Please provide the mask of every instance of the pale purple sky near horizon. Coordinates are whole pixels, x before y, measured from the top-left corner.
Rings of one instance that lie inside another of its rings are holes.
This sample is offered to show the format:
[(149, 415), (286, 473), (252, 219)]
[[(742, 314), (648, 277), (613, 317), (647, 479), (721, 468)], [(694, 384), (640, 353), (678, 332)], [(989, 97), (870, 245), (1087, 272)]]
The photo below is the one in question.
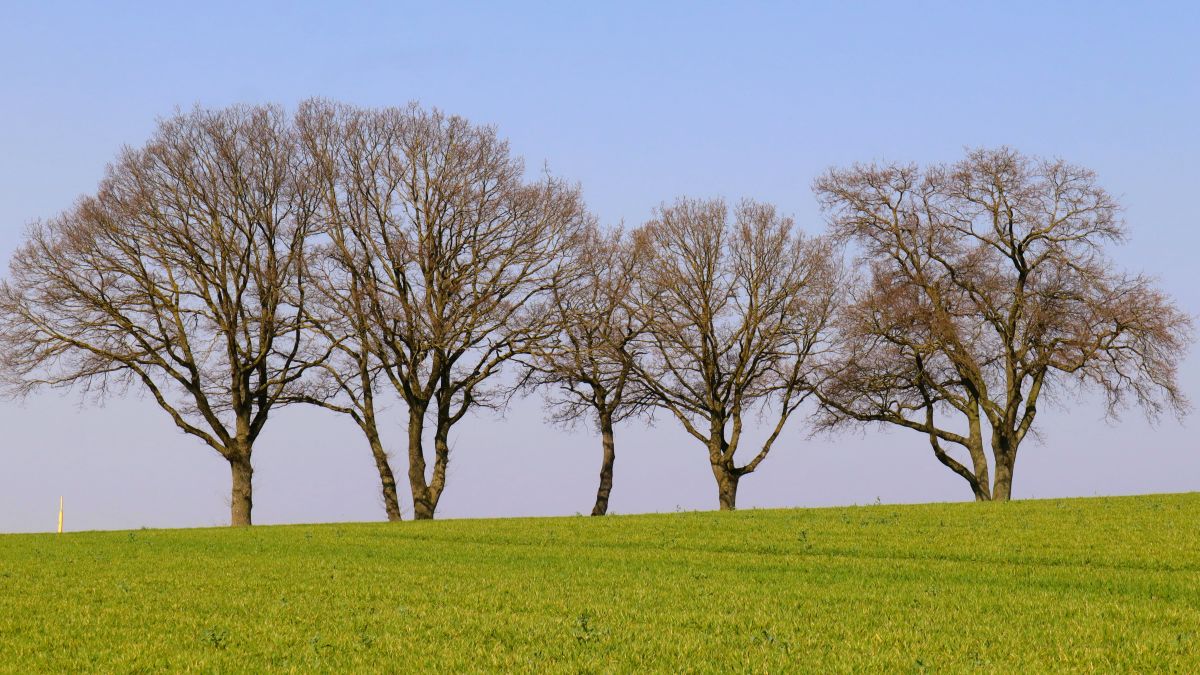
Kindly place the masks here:
[[(582, 183), (590, 207), (607, 222), (640, 223), (658, 203), (678, 195), (750, 197), (775, 203), (811, 233), (823, 227), (809, 184), (826, 167), (870, 160), (954, 161), (966, 147), (1008, 144), (1026, 153), (1055, 156), (1092, 168), (1125, 206), (1132, 241), (1112, 252), (1123, 268), (1153, 274), (1190, 315), (1200, 314), (1200, 229), (1191, 199), (1200, 187), (1200, 7), (1193, 3), (743, 3), (8, 3), (0, 11), (0, 261), (4, 270), (27, 222), (59, 212), (94, 187), (122, 145), (143, 143), (158, 118), (182, 107), (272, 102), (290, 106), (312, 95), (372, 106), (420, 102), (496, 126), (533, 170), (541, 166)], [(82, 407), (78, 395), (47, 392), (21, 402), (0, 401), (0, 532), (53, 530), (59, 495), (65, 495), (67, 530), (226, 525), (230, 474), (223, 459), (177, 430), (152, 402), (135, 396)], [(461, 424), (439, 517), (586, 514), (594, 496), (600, 448), (587, 426), (569, 432), (547, 425), (539, 398), (517, 401), (502, 419), (485, 413)], [(1149, 425), (1135, 409), (1112, 423), (1092, 396), (1047, 410), (1039, 420), (1041, 440), (1028, 442), (1018, 461), (1014, 493), (1020, 498), (1200, 490), (1200, 444), (1194, 435), (1198, 417)], [(937, 463), (918, 433), (877, 431), (811, 439), (799, 418), (738, 495), (742, 507), (962, 500), (971, 496), (964, 482)], [(273, 416), (255, 452), (255, 523), (381, 520), (376, 474), (357, 427), (324, 410), (288, 409)], [(703, 450), (666, 416), (650, 429), (636, 422), (620, 426), (612, 510), (619, 513), (716, 508), (715, 485)], [(1200, 368), (1195, 350), (1182, 367), (1184, 390), (1200, 403)]]

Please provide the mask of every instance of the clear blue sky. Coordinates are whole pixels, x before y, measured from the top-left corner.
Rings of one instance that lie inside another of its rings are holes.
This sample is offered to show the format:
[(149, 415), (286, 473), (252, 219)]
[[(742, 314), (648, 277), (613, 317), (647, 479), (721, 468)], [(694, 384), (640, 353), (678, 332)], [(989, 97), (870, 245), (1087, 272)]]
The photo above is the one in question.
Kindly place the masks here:
[[(590, 206), (607, 221), (637, 223), (658, 203), (678, 195), (752, 197), (776, 203), (812, 232), (823, 226), (808, 185), (827, 166), (874, 159), (954, 161), (964, 146), (1004, 144), (1090, 166), (1125, 205), (1133, 240), (1115, 255), (1126, 268), (1153, 273), (1193, 316), (1200, 311), (1200, 229), (1193, 197), (1200, 188), (1200, 10), (1195, 3), (762, 3), (102, 3), (6, 3), (0, 23), (0, 257), (6, 262), (28, 221), (53, 214), (93, 188), (122, 144), (141, 144), (158, 118), (179, 107), (272, 101), (290, 106), (314, 94), (369, 106), (418, 101), (497, 126), (528, 163), (582, 181)], [(148, 400), (113, 401), (99, 409), (53, 393), (0, 406), (0, 531), (51, 529), (60, 493), (66, 495), (69, 529), (220, 524), (227, 521), (228, 470), (220, 458), (176, 431)], [(504, 419), (477, 416), (462, 425), (440, 516), (567, 514), (589, 509), (600, 456), (587, 429), (569, 433), (546, 427), (537, 399), (516, 403)], [(1195, 421), (1149, 426), (1133, 411), (1118, 424), (1105, 423), (1095, 399), (1069, 397), (1042, 419), (1042, 440), (1023, 449), (1014, 490), (1019, 497), (1200, 490), (1200, 450)], [(738, 505), (771, 506), (964, 499), (967, 487), (934, 460), (919, 435), (899, 432), (812, 440), (798, 422), (756, 474), (744, 480)], [(277, 414), (256, 452), (256, 523), (382, 518), (370, 457), (353, 425), (323, 412), (300, 410)], [(655, 429), (620, 428), (613, 511), (713, 508), (716, 494), (703, 451), (664, 418)], [(1200, 401), (1200, 372), (1195, 355), (1183, 366), (1186, 392)]]

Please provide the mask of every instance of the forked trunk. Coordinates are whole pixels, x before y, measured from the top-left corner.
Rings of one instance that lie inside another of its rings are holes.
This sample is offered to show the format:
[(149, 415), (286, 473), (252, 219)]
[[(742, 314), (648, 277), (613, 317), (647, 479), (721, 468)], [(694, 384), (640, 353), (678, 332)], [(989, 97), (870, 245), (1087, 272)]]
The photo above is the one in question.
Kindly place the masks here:
[(249, 450), (232, 456), (228, 458), (230, 464), (232, 476), (231, 509), (231, 525), (237, 527), (252, 525), (252, 469)]
[(426, 488), (426, 496), (420, 499), (414, 496), (414, 511), (413, 516), (414, 520), (429, 520), (433, 519), (435, 506), (430, 501), (427, 496), (428, 492)]
[(603, 455), (599, 481), (599, 485), (595, 502), (591, 515), (596, 516), (601, 516), (607, 513), (609, 498), (611, 492), (613, 476), (613, 470), (615, 459), (615, 448), (612, 417), (609, 413), (600, 413), (600, 422), (602, 439)]
[(993, 455), (995, 459), (995, 480), (992, 491), (992, 501), (1007, 501), (1011, 500), (1011, 494), (1017, 447), (1012, 438), (1006, 435), (996, 435), (993, 440)]
[(736, 501), (738, 485), (740, 478), (738, 474), (723, 465), (717, 464), (712, 464), (712, 469), (718, 485), (719, 507), (721, 511), (731, 511), (736, 509)]
[(409, 434), (409, 476), (413, 497), (413, 516), (415, 520), (427, 520), (433, 518), (441, 495), (444, 489), (449, 456), (448, 437), (450, 426), (450, 418), (447, 409), (439, 408), (434, 438), (435, 462), (430, 480), (427, 482), (425, 476), (427, 466), (424, 457), (422, 444), (425, 409), (414, 410), (410, 407)]
[(410, 405), (409, 412), (408, 447), (409, 464), (408, 473), (413, 503), (413, 519), (418, 520), (433, 519), (434, 505), (431, 500), (430, 491), (425, 478), (426, 465), (423, 452), (422, 442), (425, 413), (425, 407), (415, 407)]

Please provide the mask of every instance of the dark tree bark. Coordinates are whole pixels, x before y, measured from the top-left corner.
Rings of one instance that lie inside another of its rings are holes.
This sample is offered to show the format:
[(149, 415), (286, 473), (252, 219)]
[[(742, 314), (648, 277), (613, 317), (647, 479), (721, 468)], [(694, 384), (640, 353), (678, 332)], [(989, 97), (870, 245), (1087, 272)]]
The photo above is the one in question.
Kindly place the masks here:
[(414, 519), (421, 520), (432, 519), (436, 508), (436, 502), (431, 493), (429, 484), (426, 480), (426, 466), (423, 440), (425, 416), (425, 407), (410, 404), (408, 427), (408, 475), (412, 499)]
[(232, 478), (231, 507), (231, 525), (236, 526), (248, 526), (252, 524), (252, 482), (253, 470), (249, 455), (231, 457), (228, 461), (230, 465)]
[(614, 426), (611, 411), (604, 410), (599, 415), (602, 449), (602, 461), (599, 476), (599, 483), (595, 503), (591, 512), (593, 516), (605, 516), (608, 510), (609, 497), (611, 493), (615, 460)]
[(992, 491), (992, 499), (996, 501), (1006, 501), (1011, 500), (1014, 471), (1018, 447), (1011, 441), (1000, 436), (993, 441), (995, 462), (995, 480)]
[(740, 476), (734, 468), (726, 464), (711, 464), (718, 487), (718, 493), (719, 509), (723, 511), (731, 511), (736, 509), (736, 503), (738, 484)]
[[(380, 480), (381, 492), (381, 497), (384, 504), (386, 517), (389, 522), (398, 522), (402, 520), (394, 474), (390, 465), (389, 458), (377, 433), (368, 434), (368, 441)], [(375, 425), (373, 420), (369, 424), (373, 429)]]

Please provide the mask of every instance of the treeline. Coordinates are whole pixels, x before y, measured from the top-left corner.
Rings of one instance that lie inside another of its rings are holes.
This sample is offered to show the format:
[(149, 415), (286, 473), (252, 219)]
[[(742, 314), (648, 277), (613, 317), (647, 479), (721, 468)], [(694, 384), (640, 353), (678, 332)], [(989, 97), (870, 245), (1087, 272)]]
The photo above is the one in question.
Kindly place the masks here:
[[(830, 170), (812, 185), (829, 221), (826, 235), (807, 236), (769, 203), (680, 198), (657, 207), (650, 221), (628, 231), (600, 225), (586, 209), (579, 186), (549, 174), (532, 179), (496, 130), (419, 106), (371, 110), (312, 99), (292, 114), (272, 105), (195, 111), (163, 120), (144, 147), (122, 151), (96, 190), (56, 217), (33, 223), (0, 288), (0, 367), (10, 393), (22, 395), (42, 387), (77, 387), (96, 397), (142, 389), (182, 429), (227, 459), (232, 472), (232, 524), (251, 524), (253, 449), (273, 410), (288, 405), (320, 406), (352, 418), (376, 464), (387, 518), (402, 518), (395, 470), (405, 470), (415, 519), (432, 518), (446, 487), (451, 432), (470, 412), (500, 407), (517, 392), (542, 392), (558, 421), (594, 423), (603, 457), (593, 515), (607, 512), (619, 425), (657, 415), (680, 424), (708, 457), (721, 509), (735, 508), (740, 478), (758, 469), (803, 404), (811, 430), (886, 423), (921, 433), (938, 460), (965, 480), (977, 500), (1009, 500), (1018, 451), (1045, 400), (1088, 388), (1104, 393), (1110, 413), (1132, 401), (1153, 416), (1189, 406), (1177, 383), (1177, 365), (1192, 340), (1192, 321), (1148, 279), (1116, 270), (1105, 250), (1125, 237), (1119, 206), (1090, 170), (1009, 150), (974, 150), (952, 165), (871, 164)], [(399, 424), (407, 433), (403, 455), (387, 452), (383, 431)], [(752, 447), (742, 448), (750, 424), (766, 425)], [(402, 400), (403, 413), (389, 412), (380, 400)]]

